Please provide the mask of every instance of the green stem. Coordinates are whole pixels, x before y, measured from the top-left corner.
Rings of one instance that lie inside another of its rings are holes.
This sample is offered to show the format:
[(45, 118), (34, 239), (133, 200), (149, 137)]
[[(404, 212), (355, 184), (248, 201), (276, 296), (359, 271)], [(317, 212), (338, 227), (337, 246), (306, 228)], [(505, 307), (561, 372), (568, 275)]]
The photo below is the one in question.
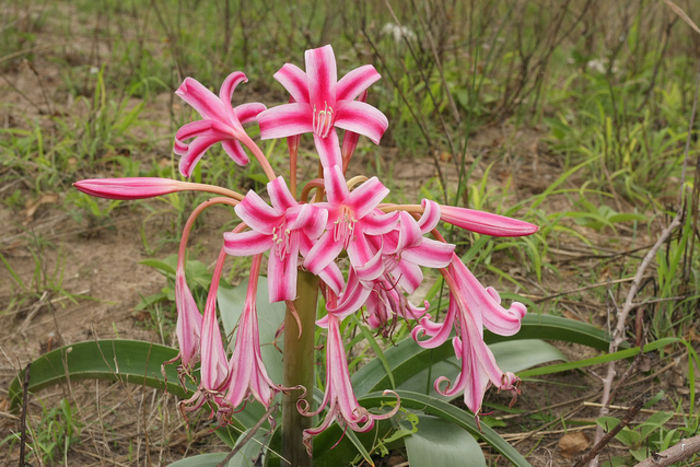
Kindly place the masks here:
[[(319, 282), (318, 277), (306, 271), (299, 271), (297, 283), (297, 298), (293, 303), (301, 326), (300, 330), (293, 312), (288, 307), (286, 312), (284, 332), (284, 386), (288, 387), (299, 386), (306, 388), (306, 399), (311, 403), (313, 399), (314, 377), (314, 335)], [(306, 451), (303, 441), (303, 431), (311, 426), (311, 417), (301, 415), (297, 409), (298, 391), (293, 391), (283, 396), (282, 449), (282, 455), (289, 463), (284, 465), (299, 467), (312, 466), (312, 459)]]

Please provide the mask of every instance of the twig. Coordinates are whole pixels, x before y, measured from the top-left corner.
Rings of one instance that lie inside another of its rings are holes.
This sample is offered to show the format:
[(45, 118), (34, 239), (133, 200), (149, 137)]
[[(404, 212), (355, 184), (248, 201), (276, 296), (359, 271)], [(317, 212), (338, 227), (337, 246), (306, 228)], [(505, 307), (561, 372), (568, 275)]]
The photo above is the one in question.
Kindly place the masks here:
[(683, 439), (675, 445), (663, 451), (657, 453), (653, 453), (649, 458), (635, 465), (635, 467), (655, 467), (668, 466), (672, 464), (686, 459), (700, 451), (700, 434), (691, 438)]
[[(662, 232), (656, 242), (646, 254), (635, 275), (623, 306), (618, 315), (617, 323), (612, 335), (613, 338), (609, 347), (609, 353), (614, 353), (625, 340), (625, 329), (627, 317), (634, 306), (633, 300), (638, 291), (645, 272), (655, 257), (657, 252), (663, 244), (667, 241), (671, 234), (681, 223), (681, 216), (679, 212), (674, 218), (670, 224)], [(601, 400), (602, 406), (600, 412), (600, 416), (605, 416), (608, 412), (607, 407), (610, 401), (610, 397), (613, 380), (615, 376), (615, 368), (614, 361), (610, 361), (608, 365), (607, 373), (604, 379), (603, 394)], [(597, 446), (603, 438), (603, 431), (602, 427), (598, 427), (595, 438)], [(591, 460), (591, 466), (597, 466), (597, 456)]]
[(624, 418), (612, 429), (593, 446), (590, 451), (579, 460), (573, 467), (581, 467), (586, 463), (596, 458), (601, 449), (606, 446), (613, 437), (626, 426), (630, 423), (640, 410), (644, 402), (642, 398), (640, 398), (633, 407), (628, 410)]
[(246, 443), (252, 439), (255, 434), (262, 425), (271, 415), (277, 408), (279, 404), (274, 404), (269, 407), (267, 411), (239, 442), (235, 445), (231, 452), (216, 466), (219, 467), (225, 467), (228, 463), (233, 457)]
[(26, 365), (23, 386), (23, 401), (21, 417), (21, 427), (20, 446), (19, 467), (25, 467), (25, 457), (26, 435), (26, 416), (28, 401), (28, 390), (30, 378), (30, 374), (31, 362)]

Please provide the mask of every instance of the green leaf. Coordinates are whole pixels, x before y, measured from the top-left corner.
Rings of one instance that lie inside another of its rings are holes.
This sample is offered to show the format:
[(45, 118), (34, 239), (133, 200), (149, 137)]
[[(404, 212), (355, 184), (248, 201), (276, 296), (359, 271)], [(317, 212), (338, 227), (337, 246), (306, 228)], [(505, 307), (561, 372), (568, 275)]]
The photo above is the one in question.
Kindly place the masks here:
[[(267, 278), (259, 276), (256, 301), (261, 349), (261, 354), (269, 376), (274, 381), (282, 381), (283, 368), (282, 363), (282, 355), (273, 344), (276, 332), (280, 327), (285, 317), (285, 306), (283, 302), (269, 303)], [(226, 336), (233, 336), (233, 332), (243, 311), (249, 281), (246, 279), (236, 287), (228, 289), (220, 288), (217, 294), (218, 304), (223, 327)], [(283, 348), (283, 339), (279, 339), (276, 343), (279, 348)], [(234, 343), (232, 338), (230, 344), (231, 350)]]
[[(518, 466), (526, 466), (530, 465), (523, 456), (502, 438), (492, 429), (483, 423), (479, 428), (472, 414), (446, 402), (426, 395), (404, 390), (397, 390), (402, 407), (420, 410), (429, 415), (434, 415), (467, 431), (472, 435), (485, 441), (512, 463)], [(358, 399), (361, 404), (366, 407), (378, 407), (384, 402), (394, 402), (394, 395), (385, 396), (380, 393), (372, 393)]]
[(174, 462), (168, 465), (168, 467), (215, 467), (225, 459), (228, 453), (224, 452), (217, 453), (210, 453), (192, 456)]
[(436, 417), (423, 415), (419, 415), (418, 431), (404, 439), (409, 465), (421, 466), (438, 465), (442, 467), (462, 467), (466, 465), (478, 467), (486, 464), (481, 448), (474, 438), (467, 431)]
[(519, 373), (519, 377), (527, 377), (554, 373), (571, 370), (628, 358), (633, 357), (642, 352), (648, 352), (659, 349), (671, 344), (676, 343), (682, 339), (669, 337), (657, 340), (646, 345), (642, 349), (638, 347), (623, 350), (610, 354), (605, 354), (597, 357), (565, 363), (552, 365), (523, 371)]
[(646, 419), (640, 426), (640, 431), (642, 439), (645, 439), (651, 434), (658, 429), (664, 426), (665, 423), (673, 417), (673, 412), (668, 412), (662, 411), (653, 414)]
[(494, 334), (487, 330), (483, 333), (485, 341), (490, 344), (496, 342), (514, 339), (548, 339), (581, 344), (600, 350), (608, 350), (610, 341), (609, 335), (604, 331), (590, 324), (561, 317), (543, 314), (529, 313), (523, 317), (520, 331), (513, 336), (502, 336)]
[[(29, 385), (28, 389), (33, 392), (43, 388), (66, 380), (99, 379), (134, 383), (165, 390), (180, 397), (184, 397), (196, 389), (193, 385), (184, 390), (180, 385), (174, 364), (166, 366), (167, 383), (163, 378), (160, 364), (177, 356), (177, 349), (143, 341), (127, 340), (102, 340), (78, 343), (62, 347), (39, 357), (31, 364)], [(16, 408), (22, 397), (23, 370), (11, 381), (9, 395), (12, 409)]]

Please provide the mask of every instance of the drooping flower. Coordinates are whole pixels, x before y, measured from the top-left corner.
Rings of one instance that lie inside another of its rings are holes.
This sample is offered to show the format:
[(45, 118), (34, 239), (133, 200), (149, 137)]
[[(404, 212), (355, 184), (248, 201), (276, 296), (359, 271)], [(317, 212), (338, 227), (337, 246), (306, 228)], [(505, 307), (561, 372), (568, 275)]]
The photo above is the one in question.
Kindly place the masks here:
[(268, 263), (269, 297), (271, 302), (295, 299), (299, 251), (305, 236), (309, 242), (316, 239), (323, 231), (326, 225), (327, 211), (312, 204), (298, 204), (291, 194), (281, 176), (267, 184), (267, 189), (271, 199), (272, 207), (267, 204), (258, 194), (251, 190), (235, 208), (236, 213), (251, 230), (239, 233), (230, 232), (224, 234), (226, 253), (236, 256), (245, 256), (258, 254), (266, 251), (270, 252)]
[(367, 103), (356, 100), (368, 87), (381, 77), (372, 65), (366, 65), (352, 70), (338, 81), (335, 57), (331, 45), (305, 51), (306, 73), (293, 64), (286, 63), (274, 76), (288, 91), (295, 102), (270, 108), (258, 116), (262, 139), (279, 138), (313, 132), (316, 147), (323, 167), (343, 166), (338, 137), (334, 127), (365, 135), (377, 145), (388, 125), (388, 121), (382, 112)]
[[(490, 382), (500, 389), (509, 390), (516, 390), (517, 377), (510, 373), (503, 372), (498, 366), (491, 351), (483, 340), (483, 327), (497, 334), (504, 335), (512, 335), (518, 332), (522, 318), (526, 313), (525, 305), (514, 301), (507, 310), (500, 305), (500, 297), (493, 288), (484, 288), (457, 256), (455, 255), (444, 276), (450, 288), (450, 302), (447, 314), (443, 323), (435, 323), (427, 316), (420, 320), (420, 324), (412, 330), (412, 336), (417, 343), (425, 348), (434, 348), (445, 342), (449, 337), (453, 328), (457, 330), (457, 337), (452, 338), (456, 356), (461, 360), (461, 371), (454, 383), (450, 384), (446, 377), (440, 377), (435, 382), (436, 390), (446, 396), (453, 396), (463, 391), (464, 401), (468, 408), (478, 415), (485, 392)], [(443, 389), (439, 388), (446, 380), (449, 384)], [(431, 337), (425, 340), (419, 340), (424, 334)]]
[(240, 318), (233, 353), (229, 361), (230, 375), (228, 389), (224, 398), (231, 408), (236, 408), (251, 395), (267, 408), (279, 388), (269, 377), (261, 356), (256, 305), (257, 286), (262, 255), (258, 254), (253, 259), (243, 313)]
[[(233, 107), (230, 102), (234, 91), (239, 83), (247, 81), (245, 74), (241, 72), (233, 72), (223, 82), (218, 97), (193, 78), (187, 77), (175, 93), (198, 111), (203, 119), (186, 124), (178, 130), (175, 137), (174, 152), (182, 157), (179, 166), (180, 173), (186, 177), (190, 176), (195, 166), (207, 149), (216, 143), (221, 142), (226, 153), (239, 165), (246, 165), (249, 159), (238, 140), (249, 139), (242, 125), (254, 121), (260, 112), (266, 109), (262, 103), (248, 103)], [(185, 143), (185, 141), (193, 138), (193, 142)]]
[[(328, 329), (328, 333), (326, 345), (326, 383), (324, 397), (317, 410), (312, 412), (308, 411), (309, 403), (305, 400), (299, 401), (298, 406), (301, 413), (307, 416), (313, 416), (319, 414), (323, 409), (328, 408), (325, 418), (318, 427), (304, 430), (304, 442), (311, 453), (311, 439), (328, 428), (336, 420), (341, 427), (346, 427), (358, 432), (366, 432), (373, 428), (375, 421), (392, 417), (398, 410), (398, 403), (390, 412), (383, 414), (373, 414), (359, 404), (355, 396), (351, 385), (346, 355), (340, 332), (340, 318), (330, 313), (323, 320), (319, 320), (317, 324)], [(334, 300), (332, 293), (327, 295), (327, 302), (333, 306)]]
[(220, 404), (230, 377), (229, 368), (217, 318), (216, 307), (218, 288), (226, 255), (222, 246), (219, 253), (213, 274), (205, 306), (204, 315), (202, 321), (199, 346), (200, 352), (200, 381), (198, 390), (187, 400), (181, 402), (180, 406), (186, 411), (193, 411), (198, 409), (208, 401), (213, 401), (216, 405)]

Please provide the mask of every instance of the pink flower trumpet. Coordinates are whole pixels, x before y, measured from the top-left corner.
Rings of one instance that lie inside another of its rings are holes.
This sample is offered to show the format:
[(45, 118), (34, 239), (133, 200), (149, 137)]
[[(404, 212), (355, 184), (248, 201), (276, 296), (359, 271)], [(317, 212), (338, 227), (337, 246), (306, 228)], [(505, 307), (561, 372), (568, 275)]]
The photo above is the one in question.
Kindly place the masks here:
[[(365, 432), (373, 428), (375, 421), (390, 418), (397, 412), (399, 407), (398, 402), (392, 410), (384, 414), (373, 414), (359, 404), (352, 389), (344, 346), (339, 327), (341, 321), (335, 316), (330, 314), (317, 324), (328, 328), (328, 334), (326, 346), (326, 385), (324, 398), (317, 410), (313, 412), (308, 412), (308, 402), (304, 400), (299, 400), (298, 407), (300, 412), (308, 416), (312, 416), (321, 412), (324, 408), (328, 407), (328, 411), (323, 421), (318, 427), (304, 430), (304, 442), (309, 452), (311, 452), (311, 439), (328, 428), (335, 420), (343, 427), (348, 427), (354, 431)], [(332, 304), (335, 300), (329, 296), (327, 301)]]
[(253, 260), (243, 313), (240, 319), (234, 349), (229, 363), (230, 371), (230, 378), (225, 400), (234, 408), (238, 407), (247, 397), (252, 396), (265, 406), (269, 406), (275, 394), (279, 389), (271, 380), (268, 375), (261, 356), (256, 305), (257, 285), (262, 255), (257, 255)]

